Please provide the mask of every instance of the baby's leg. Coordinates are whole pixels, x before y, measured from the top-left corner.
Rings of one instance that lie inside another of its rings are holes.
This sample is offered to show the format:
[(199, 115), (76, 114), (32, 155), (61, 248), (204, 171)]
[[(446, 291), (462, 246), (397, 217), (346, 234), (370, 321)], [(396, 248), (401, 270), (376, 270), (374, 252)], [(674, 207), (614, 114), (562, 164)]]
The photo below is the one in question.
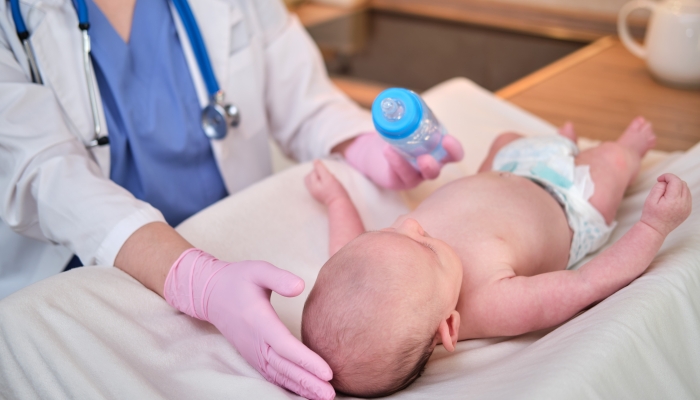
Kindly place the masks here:
[(487, 156), (481, 165), (478, 171), (479, 173), (491, 171), (494, 159), (496, 155), (503, 147), (512, 142), (523, 137), (523, 135), (517, 133), (511, 132), (507, 132), (499, 135), (493, 142), (490, 148)]
[(559, 134), (569, 139), (575, 143), (577, 143), (577, 136), (574, 130), (572, 122), (568, 121), (558, 130)]
[(638, 173), (641, 159), (649, 149), (653, 148), (656, 142), (656, 137), (653, 132), (651, 124), (642, 117), (637, 117), (630, 124), (617, 141), (613, 142), (605, 142), (594, 148), (581, 152), (576, 159), (576, 165), (589, 165), (591, 176), (595, 186), (595, 191), (589, 201), (603, 216), (609, 225), (614, 219), (618, 208), (627, 187)]

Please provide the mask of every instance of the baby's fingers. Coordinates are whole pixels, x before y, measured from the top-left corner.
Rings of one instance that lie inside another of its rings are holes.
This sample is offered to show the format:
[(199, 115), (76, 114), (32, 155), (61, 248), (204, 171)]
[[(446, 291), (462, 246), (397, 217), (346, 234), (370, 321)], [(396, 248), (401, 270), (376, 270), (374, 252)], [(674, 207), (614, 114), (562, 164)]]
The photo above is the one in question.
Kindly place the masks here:
[(675, 179), (680, 180), (677, 176), (671, 173), (665, 173), (661, 175), (657, 178), (658, 183), (659, 182), (664, 182), (669, 183), (673, 180)]
[(666, 191), (667, 185), (666, 181), (660, 181), (655, 184), (652, 188), (648, 196), (648, 201), (650, 201), (654, 204), (658, 204), (661, 199)]
[(688, 185), (687, 182), (683, 181), (683, 187), (682, 198), (686, 205), (687, 209), (688, 209), (687, 213), (689, 216), (692, 210), (692, 196)]
[(683, 181), (679, 177), (675, 175), (670, 173), (666, 173), (658, 178), (659, 182), (663, 181), (667, 182), (667, 186), (663, 197), (672, 198), (678, 198), (682, 195), (683, 187)]
[(307, 174), (304, 180), (306, 185), (307, 189), (311, 190), (317, 186), (318, 186), (319, 179), (318, 175), (315, 170), (313, 170), (308, 174)]
[(324, 164), (324, 163), (319, 160), (315, 160), (314, 163), (314, 172), (316, 172), (320, 180), (327, 180), (333, 178), (333, 176)]

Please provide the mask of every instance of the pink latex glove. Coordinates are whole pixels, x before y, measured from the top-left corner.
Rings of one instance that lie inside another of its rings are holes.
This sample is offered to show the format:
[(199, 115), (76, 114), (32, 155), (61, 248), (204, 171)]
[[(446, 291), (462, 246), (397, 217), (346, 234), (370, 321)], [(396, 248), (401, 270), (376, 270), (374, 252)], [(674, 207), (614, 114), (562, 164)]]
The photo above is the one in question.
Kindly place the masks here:
[(287, 298), (299, 295), (304, 290), (304, 281), (291, 273), (262, 261), (247, 261), (232, 263), (221, 261), (198, 249), (190, 249), (182, 253), (169, 272), (164, 287), (164, 297), (169, 304), (188, 315), (212, 323), (253, 367), (261, 373), (267, 380), (305, 397), (313, 399), (333, 399), (335, 395), (334, 389), (328, 382), (332, 377), (332, 370), (325, 361), (295, 338), (281, 322), (270, 303), (271, 289)]
[(375, 132), (359, 135), (347, 148), (344, 153), (347, 162), (378, 185), (385, 188), (397, 190), (412, 189), (425, 179), (433, 179), (438, 176), (443, 165), (447, 163), (461, 160), (463, 156), (463, 150), (461, 145), (453, 136), (445, 135), (441, 143), (448, 155), (440, 162), (436, 161), (432, 156), (427, 154), (418, 157), (417, 161), (420, 171), (418, 171)]

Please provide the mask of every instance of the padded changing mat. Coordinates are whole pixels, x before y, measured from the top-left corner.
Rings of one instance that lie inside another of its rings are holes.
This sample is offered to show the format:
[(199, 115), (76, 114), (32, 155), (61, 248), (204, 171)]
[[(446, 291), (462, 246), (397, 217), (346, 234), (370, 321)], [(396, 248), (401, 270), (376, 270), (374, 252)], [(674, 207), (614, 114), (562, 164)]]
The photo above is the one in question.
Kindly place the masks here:
[[(435, 351), (422, 378), (392, 399), (579, 399), (648, 398), (683, 399), (700, 398), (700, 267), (700, 145), (684, 153), (648, 156), (645, 168), (625, 196), (611, 240), (616, 240), (638, 220), (647, 192), (662, 172), (673, 172), (687, 181), (694, 197), (694, 211), (690, 218), (669, 236), (649, 270), (637, 280), (605, 300), (556, 328), (512, 338), (459, 341), (456, 352)], [(211, 325), (181, 314), (119, 269), (108, 267), (84, 267), (44, 280), (0, 301), (0, 398), (42, 398), (285, 399), (298, 397), (265, 381)], [(302, 163), (214, 205), (184, 222), (178, 229), (190, 242), (225, 260), (264, 259), (301, 276), (308, 285), (303, 295), (289, 300), (273, 295), (273, 305), (292, 332), (298, 337), (302, 307), (321, 265), (327, 258), (327, 219), (324, 208), (314, 202), (303, 186), (303, 178), (311, 166)], [(341, 161), (328, 161), (329, 166), (347, 188), (370, 230), (386, 226), (440, 184), (476, 170), (494, 136), (505, 130), (517, 130), (530, 135), (556, 133), (552, 126), (500, 100), (466, 80), (452, 80), (430, 91), (424, 98), (449, 130), (463, 142), (468, 159), (446, 168), (438, 182), (425, 183), (419, 189), (401, 194), (379, 190)]]

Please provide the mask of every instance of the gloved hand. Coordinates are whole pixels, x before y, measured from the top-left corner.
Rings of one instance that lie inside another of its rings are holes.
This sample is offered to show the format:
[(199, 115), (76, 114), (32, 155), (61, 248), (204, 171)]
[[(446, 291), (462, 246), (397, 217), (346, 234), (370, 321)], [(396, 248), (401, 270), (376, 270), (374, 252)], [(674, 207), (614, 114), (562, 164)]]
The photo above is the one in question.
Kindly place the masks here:
[(410, 189), (416, 186), (425, 179), (433, 179), (438, 176), (443, 165), (450, 162), (460, 161), (463, 156), (463, 150), (461, 144), (453, 137), (446, 134), (442, 141), (442, 145), (448, 155), (440, 162), (436, 161), (432, 156), (427, 154), (417, 157), (417, 163), (420, 171), (418, 171), (375, 132), (359, 135), (346, 149), (344, 153), (347, 162), (378, 185), (390, 189), (399, 190)]
[(315, 399), (333, 399), (336, 393), (328, 381), (332, 379), (332, 371), (325, 361), (296, 339), (282, 323), (270, 303), (271, 289), (287, 298), (299, 295), (304, 290), (304, 281), (291, 273), (262, 261), (247, 261), (232, 263), (221, 261), (198, 249), (189, 249), (184, 252), (173, 265), (166, 279), (163, 295), (169, 304), (188, 315), (212, 323), (253, 367), (269, 381), (286, 388), (304, 397)]

